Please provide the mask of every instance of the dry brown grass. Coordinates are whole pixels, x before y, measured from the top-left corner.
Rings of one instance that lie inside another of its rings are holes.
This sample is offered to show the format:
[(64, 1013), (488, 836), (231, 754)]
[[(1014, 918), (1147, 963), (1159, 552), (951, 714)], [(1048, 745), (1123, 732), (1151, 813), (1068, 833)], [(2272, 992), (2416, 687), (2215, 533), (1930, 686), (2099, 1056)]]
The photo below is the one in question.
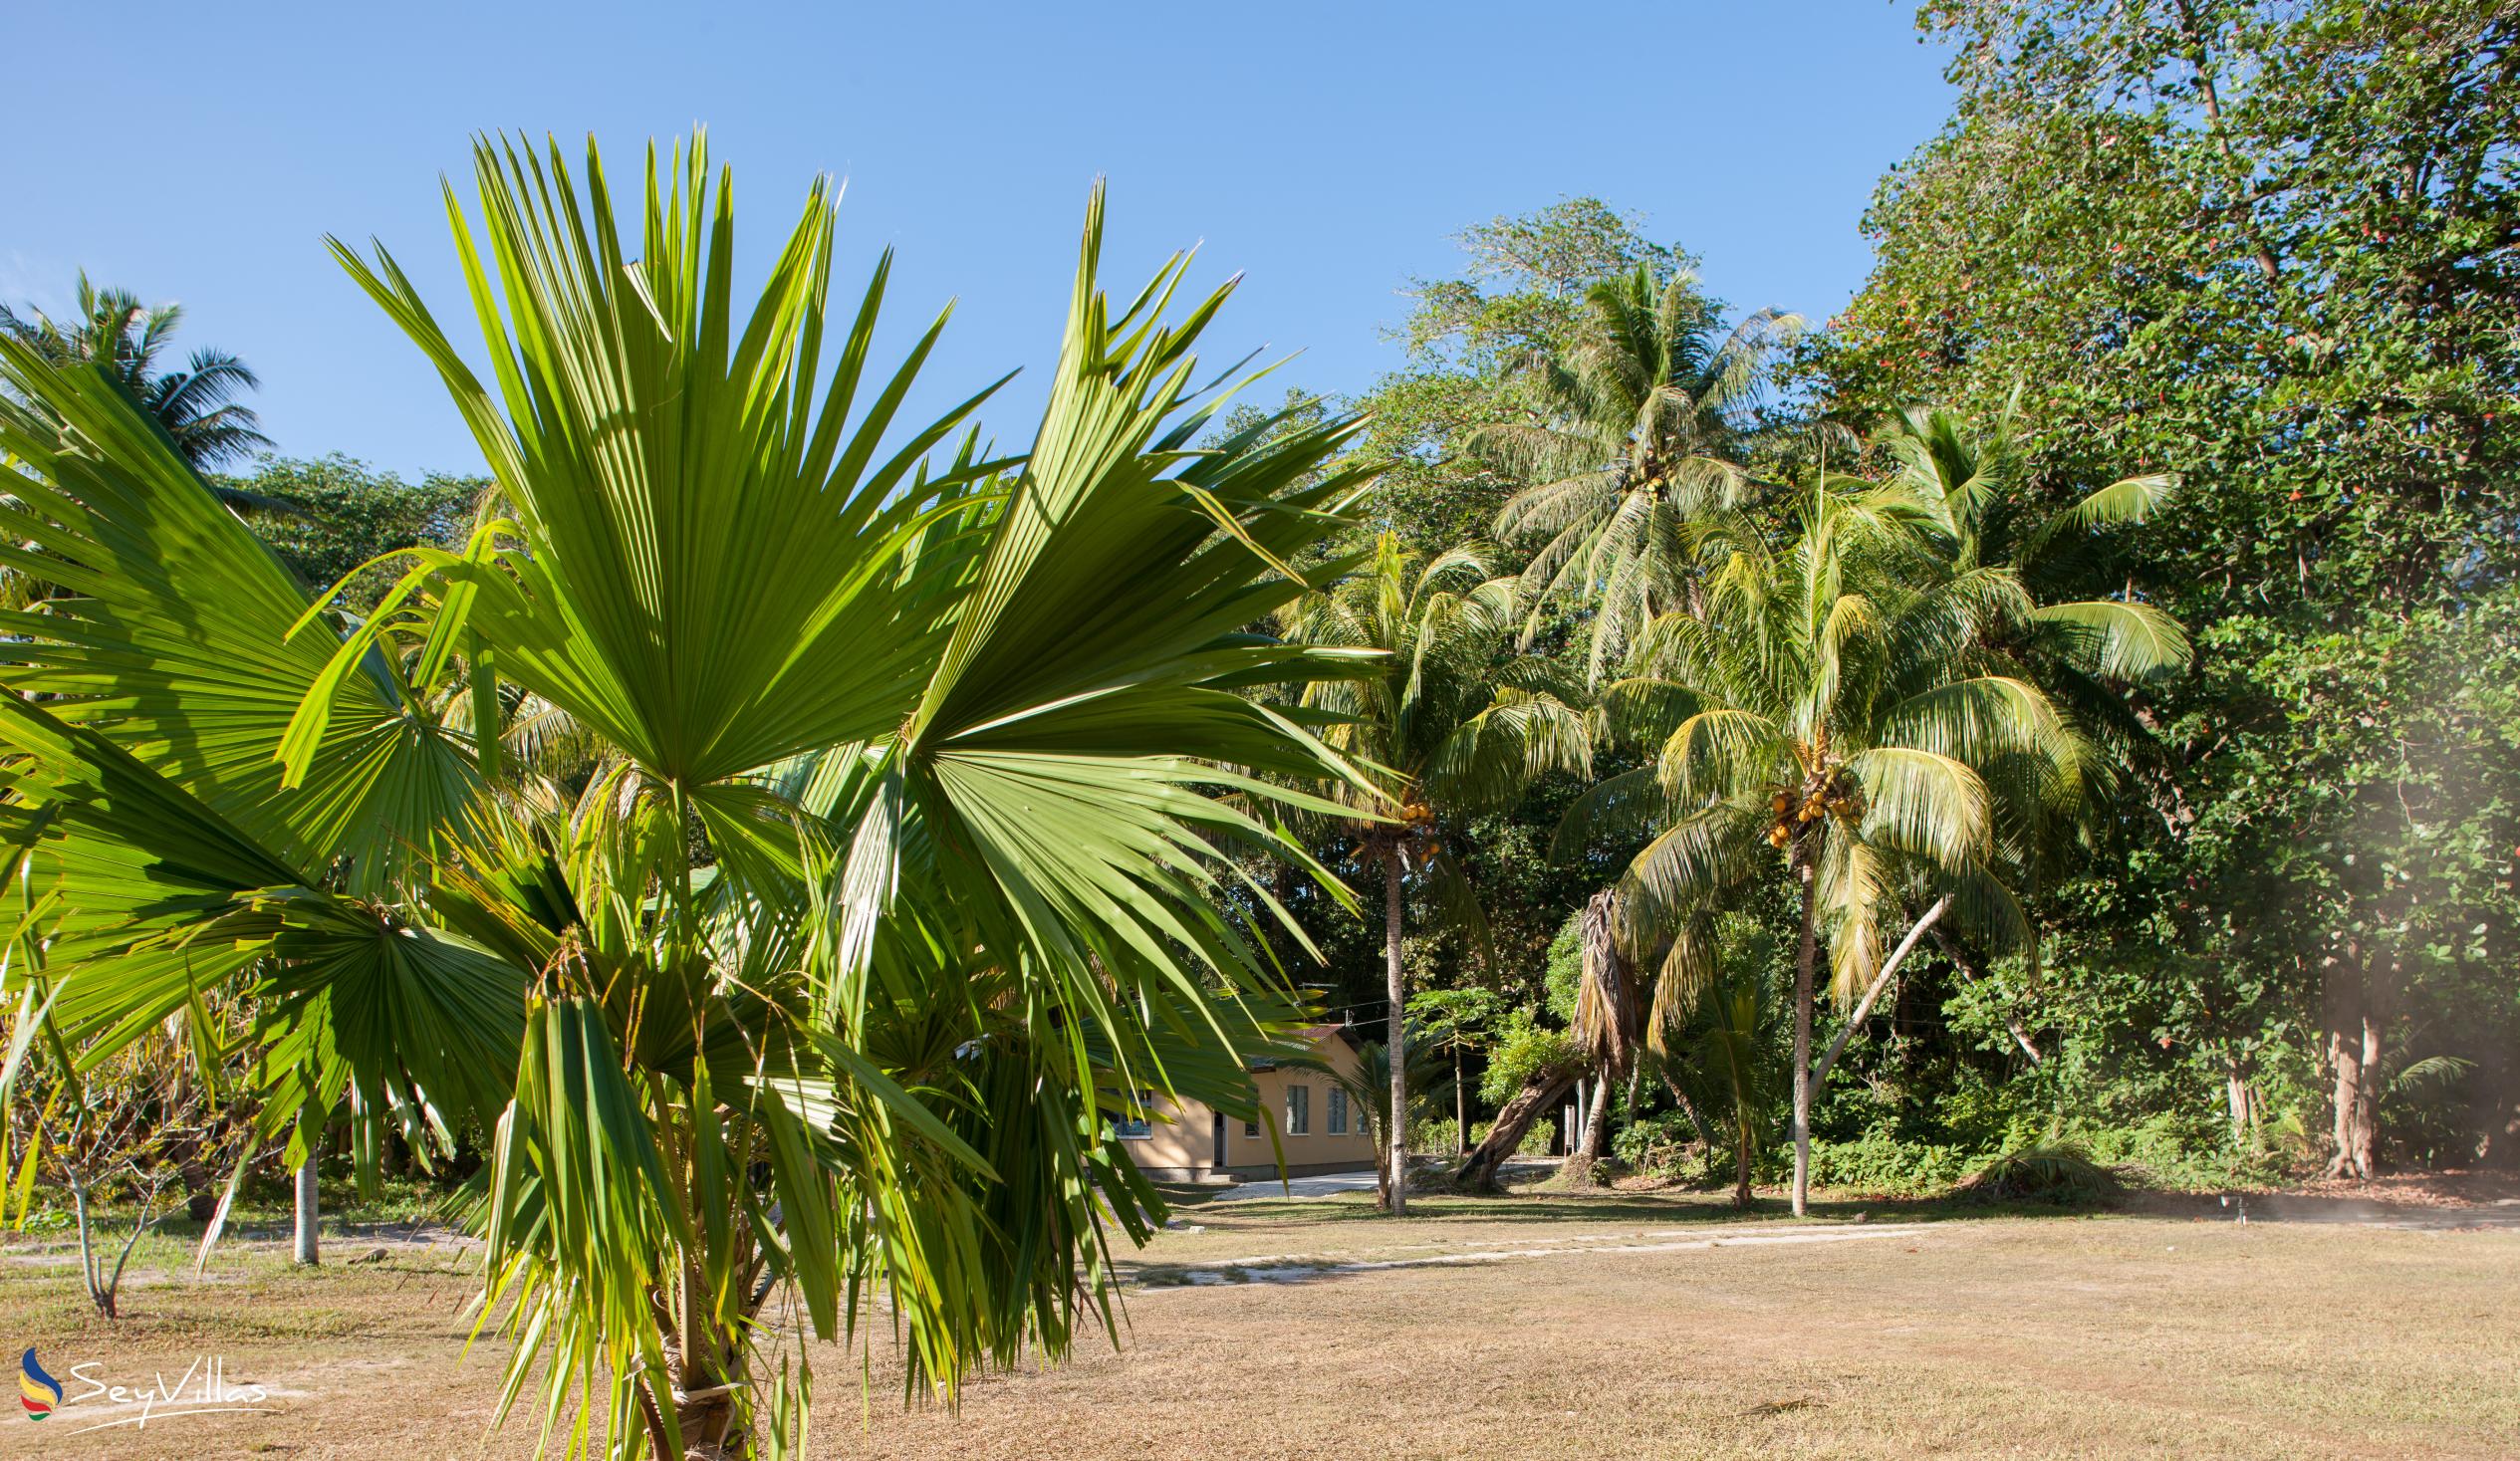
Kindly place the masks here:
[[(1695, 1201), (1659, 1196), (1429, 1199), (1405, 1222), (1375, 1218), (1360, 1200), (1194, 1208), (1144, 1256), (1124, 1350), (1095, 1345), (1068, 1365), (973, 1384), (959, 1413), (898, 1411), (887, 1368), (862, 1423), (850, 1360), (825, 1354), (815, 1456), (978, 1458), (1888, 1456), (1916, 1455), (2507, 1456), (2520, 1446), (2520, 1231), (2417, 1231), (2138, 1217), (1937, 1218), (1875, 1209), (1859, 1240), (1822, 1243), (1728, 1241), (1795, 1236), (1771, 1219), (1741, 1223)], [(405, 1249), (377, 1264), (295, 1275), (267, 1251), (235, 1256), (218, 1282), (149, 1284), (130, 1295), (133, 1316), (113, 1331), (82, 1319), (70, 1271), (0, 1253), (0, 1341), (37, 1345), (56, 1372), (90, 1358), (118, 1376), (179, 1370), (198, 1351), (224, 1352), (231, 1381), (274, 1385), (280, 1414), (185, 1418), (77, 1436), (78, 1405), (42, 1425), (0, 1419), (0, 1455), (113, 1458), (266, 1456), (374, 1461), (520, 1456), (531, 1452), (531, 1426), (483, 1434), (500, 1350), (489, 1343), (458, 1365), (467, 1282), (443, 1250)], [(1503, 1252), (1535, 1256), (1367, 1270), (1352, 1266)], [(1254, 1259), (1280, 1282), (1194, 1282), (1249, 1275)]]

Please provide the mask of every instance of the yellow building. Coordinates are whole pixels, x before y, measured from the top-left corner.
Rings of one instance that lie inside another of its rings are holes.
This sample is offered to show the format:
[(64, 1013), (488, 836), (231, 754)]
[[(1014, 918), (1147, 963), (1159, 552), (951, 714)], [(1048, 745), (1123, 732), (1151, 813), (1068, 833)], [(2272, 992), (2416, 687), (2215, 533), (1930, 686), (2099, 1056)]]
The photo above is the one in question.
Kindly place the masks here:
[[(1193, 1100), (1156, 1099), (1144, 1121), (1118, 1120), (1114, 1126), (1138, 1166), (1150, 1176), (1166, 1180), (1277, 1176), (1280, 1149), (1289, 1175), (1374, 1168), (1378, 1158), (1366, 1124), (1348, 1093), (1321, 1070), (1264, 1063), (1252, 1068), (1251, 1078), (1268, 1121), (1276, 1126), (1276, 1146), (1268, 1124), (1231, 1117)], [(1359, 1067), (1351, 1028), (1328, 1023), (1307, 1031), (1316, 1060), (1351, 1079)]]

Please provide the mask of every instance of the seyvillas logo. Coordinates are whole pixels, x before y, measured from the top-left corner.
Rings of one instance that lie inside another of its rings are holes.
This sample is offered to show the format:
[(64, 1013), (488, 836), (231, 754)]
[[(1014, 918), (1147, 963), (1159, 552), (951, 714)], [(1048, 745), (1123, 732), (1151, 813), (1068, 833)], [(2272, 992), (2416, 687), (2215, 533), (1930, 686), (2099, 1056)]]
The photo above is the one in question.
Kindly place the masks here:
[(30, 1420), (45, 1420), (62, 1401), (63, 1391), (61, 1384), (41, 1366), (37, 1358), (35, 1349), (31, 1346), (24, 1350), (21, 1360), (21, 1404)]
[(34, 1348), (29, 1346), (21, 1356), (21, 1404), (30, 1419), (47, 1419), (66, 1405), (81, 1405), (81, 1419), (93, 1414), (99, 1417), (68, 1434), (127, 1426), (139, 1428), (179, 1416), (269, 1411), (270, 1392), (261, 1384), (229, 1384), (223, 1356), (198, 1356), (171, 1383), (162, 1371), (152, 1375), (147, 1385), (113, 1384), (97, 1375), (103, 1363), (90, 1361), (70, 1366), (67, 1374), (81, 1389), (66, 1396), (63, 1385), (38, 1362)]

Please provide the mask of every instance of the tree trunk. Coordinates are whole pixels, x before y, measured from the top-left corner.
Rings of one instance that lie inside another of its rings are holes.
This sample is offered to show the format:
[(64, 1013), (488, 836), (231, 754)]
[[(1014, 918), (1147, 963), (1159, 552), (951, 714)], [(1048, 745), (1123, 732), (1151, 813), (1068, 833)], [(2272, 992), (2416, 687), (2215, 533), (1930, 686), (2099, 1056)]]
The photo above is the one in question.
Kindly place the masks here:
[(1839, 1034), (1813, 1070), (1810, 1083), (1815, 1090), (1822, 1084), (1855, 1033), (1860, 1029), (1882, 992), (1893, 978), (1920, 936), (1935, 925), (1950, 905), (1948, 894), (1938, 899), (1918, 918), (1880, 969), (1859, 1004), (1843, 1025)]
[(1456, 1107), (1456, 1157), (1465, 1156), (1470, 1148), (1467, 1138), (1466, 1105), (1466, 1088), (1464, 1084), (1462, 1050), (1456, 1039), (1453, 1049), (1455, 1070)]
[(1811, 1086), (1811, 1041), (1817, 937), (1816, 870), (1806, 853), (1798, 859), (1802, 890), (1801, 922), (1796, 971), (1792, 1102), (1792, 1129), (1795, 1151), (1791, 1209), (1796, 1217), (1807, 1215), (1809, 1184)]
[(1592, 1185), (1594, 1169), (1602, 1158), (1606, 1149), (1609, 1101), (1606, 1078), (1597, 1076), (1578, 1088), (1587, 1093), (1588, 1098), (1579, 1103), (1582, 1124), (1580, 1142), (1567, 1161), (1564, 1174), (1567, 1186), (1586, 1189)]
[(2329, 1054), (2335, 1079), (2333, 1138), (2337, 1149), (2327, 1174), (2368, 1179), (2376, 1173), (2377, 1124), (2373, 1107), (2382, 1037), (2372, 1005), (2360, 940), (2348, 938), (2339, 954), (2329, 960), (2326, 980), (2329, 1009)]
[(1667, 1065), (1658, 1064), (1658, 1073), (1667, 1092), (1671, 1096), (1676, 1106), (1690, 1123), (1697, 1136), (1710, 1150), (1718, 1145), (1718, 1138), (1706, 1119), (1670, 1075)]
[(1734, 1135), (1736, 1163), (1736, 1182), (1734, 1201), (1737, 1208), (1748, 1209), (1752, 1204), (1752, 1150), (1751, 1133), (1745, 1128), (1738, 1128)]
[(2379, 1022), (2367, 1001), (2360, 1022), (2360, 1078), (2351, 1132), (2355, 1166), (2359, 1175), (2368, 1178), (2378, 1174), (2377, 1137), (2377, 1090), (2382, 1053), (2382, 1034)]
[(1402, 950), (1404, 904), (1400, 855), (1395, 848), (1386, 852), (1386, 955), (1387, 994), (1386, 1050), (1390, 1083), (1390, 1108), (1387, 1137), (1386, 1210), (1395, 1215), (1405, 1213), (1407, 1103), (1405, 1025)]
[(1562, 1095), (1574, 1079), (1572, 1073), (1544, 1073), (1532, 1079), (1500, 1110), (1487, 1135), (1454, 1173), (1456, 1182), (1473, 1191), (1496, 1191), (1496, 1176), (1504, 1161), (1515, 1154), (1532, 1122)]
[(2235, 1150), (2250, 1144), (2256, 1121), (2254, 1101), (2243, 1063), (2237, 1054), (2226, 1055), (2226, 1099), (2231, 1143)]
[(293, 1263), (302, 1266), (317, 1266), (320, 1262), (318, 1222), (319, 1218), (318, 1160), (315, 1152), (310, 1152), (305, 1162), (296, 1170), (295, 1185)]

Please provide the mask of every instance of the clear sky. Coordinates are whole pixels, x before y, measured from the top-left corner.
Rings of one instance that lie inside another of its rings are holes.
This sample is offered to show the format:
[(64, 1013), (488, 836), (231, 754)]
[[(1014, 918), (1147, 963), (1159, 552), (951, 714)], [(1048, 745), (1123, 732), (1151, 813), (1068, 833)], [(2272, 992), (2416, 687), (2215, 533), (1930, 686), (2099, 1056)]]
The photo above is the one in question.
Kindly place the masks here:
[[(707, 124), (715, 159), (733, 164), (746, 254), (760, 263), (818, 170), (844, 177), (841, 290), (853, 292), (882, 245), (898, 248), (888, 319), (894, 348), (950, 297), (960, 302), (922, 393), (937, 408), (1009, 367), (1038, 378), (1055, 349), (1087, 191), (1099, 173), (1112, 185), (1108, 283), (1131, 289), (1173, 247), (1200, 245), (1200, 282), (1243, 270), (1247, 282), (1212, 338), (1216, 349), (1305, 353), (1281, 377), (1324, 392), (1361, 390), (1398, 360), (1383, 332), (1404, 315), (1406, 281), (1455, 269), (1451, 235), (1468, 223), (1589, 192), (1643, 216), (1651, 234), (1702, 254), (1709, 287), (1738, 306), (1775, 304), (1821, 318), (1845, 304), (1870, 262), (1856, 225), (1879, 174), (1932, 133), (1949, 107), (1938, 50), (1916, 43), (1908, 0), (1667, 0), (1658, 4), (850, 4), (441, 3), (213, 6), (14, 0), (8, 22), (14, 144), (0, 151), (0, 299), (59, 310), (78, 270), (187, 310), (181, 345), (231, 349), (264, 377), (255, 405), (286, 454), (345, 452), (405, 473), (477, 469), (479, 458), (431, 371), (321, 250), (323, 234), (384, 240), (450, 326), (463, 314), (435, 178), (468, 173), (468, 135), (484, 128), (558, 133), (574, 154), (593, 130), (623, 174), (643, 142)], [(1002, 440), (1027, 439), (1041, 397), (1020, 379), (988, 414)]]

